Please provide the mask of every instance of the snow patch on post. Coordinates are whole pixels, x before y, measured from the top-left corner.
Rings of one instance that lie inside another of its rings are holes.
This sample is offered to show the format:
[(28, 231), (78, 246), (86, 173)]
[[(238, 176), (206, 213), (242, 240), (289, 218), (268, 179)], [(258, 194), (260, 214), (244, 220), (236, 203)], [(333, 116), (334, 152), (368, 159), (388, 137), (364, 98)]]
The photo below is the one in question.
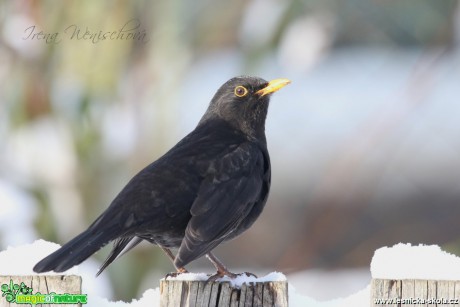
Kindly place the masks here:
[(371, 271), (373, 279), (371, 285), (371, 306), (389, 305), (393, 306), (408, 305), (445, 305), (460, 304), (460, 258), (441, 250), (440, 246), (430, 245), (432, 246), (422, 245), (415, 246), (400, 243), (390, 248), (386, 247), (381, 248), (376, 251), (371, 263)]

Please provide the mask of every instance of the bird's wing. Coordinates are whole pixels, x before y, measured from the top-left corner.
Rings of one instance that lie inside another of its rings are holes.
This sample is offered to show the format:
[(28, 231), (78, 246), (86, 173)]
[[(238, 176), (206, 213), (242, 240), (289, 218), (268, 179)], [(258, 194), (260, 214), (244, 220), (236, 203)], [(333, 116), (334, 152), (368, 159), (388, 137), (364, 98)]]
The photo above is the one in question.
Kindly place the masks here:
[(258, 146), (248, 143), (244, 143), (218, 160), (213, 160), (208, 168), (207, 174), (200, 187), (196, 198), (190, 210), (192, 216), (185, 231), (185, 236), (179, 249), (175, 264), (180, 267), (209, 252), (231, 234), (245, 218), (259, 199), (263, 183), (264, 169), (264, 155)]

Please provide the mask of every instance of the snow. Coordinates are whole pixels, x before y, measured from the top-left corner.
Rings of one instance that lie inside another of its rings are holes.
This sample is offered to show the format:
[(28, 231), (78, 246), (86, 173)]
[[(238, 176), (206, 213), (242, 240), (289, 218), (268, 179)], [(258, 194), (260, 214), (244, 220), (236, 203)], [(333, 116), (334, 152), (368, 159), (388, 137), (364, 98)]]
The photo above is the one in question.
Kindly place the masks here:
[[(37, 262), (58, 249), (61, 245), (37, 239), (34, 243), (21, 245), (14, 247), (9, 247), (5, 250), (0, 252), (0, 275), (24, 276), (31, 275), (38, 275), (32, 269)], [(107, 276), (99, 276), (96, 280), (95, 273), (99, 267), (95, 262), (89, 259), (79, 266), (74, 267), (66, 271), (65, 275), (78, 275), (82, 277), (82, 293), (88, 294), (88, 298), (92, 301), (85, 306), (89, 307), (94, 306), (108, 306), (112, 307), (117, 305), (108, 304), (100, 305), (93, 302), (99, 301), (99, 296), (106, 297), (111, 295), (110, 283)], [(62, 273), (47, 272), (42, 275), (63, 275)]]
[(144, 292), (142, 296), (139, 300), (134, 299), (130, 302), (116, 301), (117, 302), (110, 301), (104, 298), (98, 296), (88, 295), (88, 302), (87, 307), (118, 307), (156, 307), (160, 305), (159, 302), (160, 295), (159, 288), (154, 289), (149, 289)]
[[(400, 243), (392, 247), (383, 247), (375, 251), (371, 264), (372, 278), (458, 280), (460, 269), (460, 258), (441, 250), (439, 246), (433, 245), (429, 246), (423, 245), (414, 246)], [(147, 306), (152, 307), (159, 306), (160, 293), (159, 288), (146, 290), (140, 298), (127, 302), (120, 301), (114, 302), (107, 300), (104, 296), (107, 291), (101, 291), (109, 282), (103, 278), (94, 279), (95, 268), (90, 265), (90, 269), (83, 264), (78, 268), (73, 268), (65, 273), (82, 275), (83, 283), (82, 293), (88, 294), (88, 302), (87, 307), (140, 307)], [(40, 259), (59, 248), (58, 244), (37, 240), (32, 244), (28, 244), (15, 247), (10, 247), (0, 253), (0, 275), (33, 275), (32, 267)], [(291, 307), (331, 307), (354, 306), (359, 307), (369, 306), (370, 298), (370, 285), (351, 295), (326, 301), (320, 301), (312, 297), (314, 290), (310, 293), (301, 293), (289, 282), (289, 301)], [(242, 275), (233, 280), (224, 277), (220, 281), (230, 281), (234, 286), (239, 287), (245, 283), (275, 281), (285, 281), (287, 276), (278, 272), (272, 272), (265, 276), (258, 278), (251, 276)], [(204, 273), (181, 274), (176, 277), (166, 277), (170, 280), (206, 280), (209, 276)]]
[(420, 279), (443, 280), (459, 280), (460, 272), (460, 258), (454, 255), (441, 250), (440, 246), (434, 245), (421, 245), (413, 246), (410, 244), (404, 244), (400, 243), (392, 247), (383, 247), (375, 251), (371, 264), (371, 272), (373, 278), (384, 279)]
[(233, 287), (240, 288), (244, 283), (248, 284), (256, 282), (282, 281), (286, 281), (286, 277), (284, 274), (277, 272), (272, 272), (265, 276), (260, 278), (258, 278), (254, 276), (248, 276), (245, 274), (240, 275), (234, 279), (231, 279), (227, 277), (222, 278), (218, 281), (226, 282), (225, 281), (231, 282), (230, 283)]
[(165, 278), (168, 280), (172, 280), (189, 281), (193, 280), (200, 281), (204, 281), (208, 279), (209, 277), (207, 274), (203, 273), (186, 273), (184, 274), (180, 274), (176, 276), (169, 276)]
[[(244, 284), (248, 284), (257, 282), (282, 281), (286, 281), (286, 276), (279, 272), (272, 272), (265, 276), (258, 278), (259, 277), (244, 274), (244, 273), (240, 275), (233, 279), (226, 276), (217, 280), (220, 282), (229, 282), (233, 288), (240, 288)], [(183, 274), (180, 274), (174, 277), (167, 277), (166, 280), (175, 280), (188, 281), (192, 280), (201, 281), (206, 281), (210, 276), (204, 273), (187, 273)]]
[[(42, 240), (38, 240), (31, 244), (27, 244), (16, 247), (9, 247), (4, 251), (0, 252), (0, 275), (16, 275), (20, 276), (33, 275), (37, 275), (32, 270), (33, 266), (41, 259), (58, 249), (60, 245)], [(67, 275), (78, 275), (78, 268), (74, 267), (66, 272)], [(60, 274), (52, 272), (46, 275), (60, 275)]]

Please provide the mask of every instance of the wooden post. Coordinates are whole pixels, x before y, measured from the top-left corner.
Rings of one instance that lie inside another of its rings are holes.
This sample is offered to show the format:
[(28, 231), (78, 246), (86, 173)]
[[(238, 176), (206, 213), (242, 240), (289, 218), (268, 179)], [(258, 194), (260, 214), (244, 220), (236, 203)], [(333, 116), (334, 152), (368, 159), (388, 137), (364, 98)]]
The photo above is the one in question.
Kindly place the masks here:
[(460, 281), (415, 280), (415, 279), (398, 280), (380, 279), (373, 279), (371, 283), (371, 306), (421, 306), (460, 306)]
[[(30, 288), (30, 293), (33, 297), (36, 294), (45, 295), (53, 293), (58, 295), (73, 294), (81, 294), (81, 288), (82, 280), (80, 276), (72, 275), (42, 275), (20, 276), (0, 276), (0, 285), (1, 289), (0, 296), (0, 307), (21, 306), (21, 305), (14, 303), (7, 302), (7, 294), (14, 296), (23, 294), (19, 289), (23, 286)], [(83, 304), (65, 304), (66, 307), (79, 307)], [(55, 304), (44, 304), (39, 305), (43, 307), (52, 307), (57, 305)], [(72, 299), (68, 296), (63, 296), (56, 299)], [(31, 304), (26, 304), (22, 306), (31, 306)], [(13, 289), (9, 288), (13, 285)]]
[(217, 282), (196, 281), (174, 280), (161, 280), (160, 285), (160, 307), (189, 307), (193, 306), (208, 307), (239, 307), (256, 307), (260, 306), (267, 307), (288, 307), (288, 285), (287, 281), (262, 282), (258, 282), (247, 284), (243, 284), (240, 288), (231, 286), (229, 282)]

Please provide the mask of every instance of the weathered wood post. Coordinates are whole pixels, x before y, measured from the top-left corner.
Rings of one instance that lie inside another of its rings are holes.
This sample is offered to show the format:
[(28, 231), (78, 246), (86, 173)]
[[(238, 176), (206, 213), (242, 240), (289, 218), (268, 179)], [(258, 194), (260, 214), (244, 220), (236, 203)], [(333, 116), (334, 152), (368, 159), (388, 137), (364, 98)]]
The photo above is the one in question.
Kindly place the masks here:
[(240, 306), (249, 307), (267, 306), (280, 307), (288, 307), (288, 285), (287, 281), (279, 281), (251, 282), (242, 284), (241, 287), (233, 286), (228, 281), (222, 282), (217, 281), (211, 282), (204, 281), (176, 280), (163, 279), (160, 283), (160, 307), (187, 307), (191, 306), (214, 307), (221, 307), (226, 306), (236, 307)]
[(373, 279), (371, 283), (371, 302), (370, 306), (421, 306), (460, 306), (460, 281), (421, 280), (413, 279), (394, 280), (388, 279)]
[(81, 288), (82, 280), (80, 276), (72, 275), (42, 275), (20, 276), (0, 276), (0, 307), (21, 306), (16, 303), (27, 304), (22, 306), (35, 306), (35, 304), (42, 306), (55, 306), (60, 303), (64, 302), (65, 306), (72, 307), (83, 306), (79, 303), (75, 304), (69, 304), (69, 302), (86, 302), (86, 295), (81, 295)]

